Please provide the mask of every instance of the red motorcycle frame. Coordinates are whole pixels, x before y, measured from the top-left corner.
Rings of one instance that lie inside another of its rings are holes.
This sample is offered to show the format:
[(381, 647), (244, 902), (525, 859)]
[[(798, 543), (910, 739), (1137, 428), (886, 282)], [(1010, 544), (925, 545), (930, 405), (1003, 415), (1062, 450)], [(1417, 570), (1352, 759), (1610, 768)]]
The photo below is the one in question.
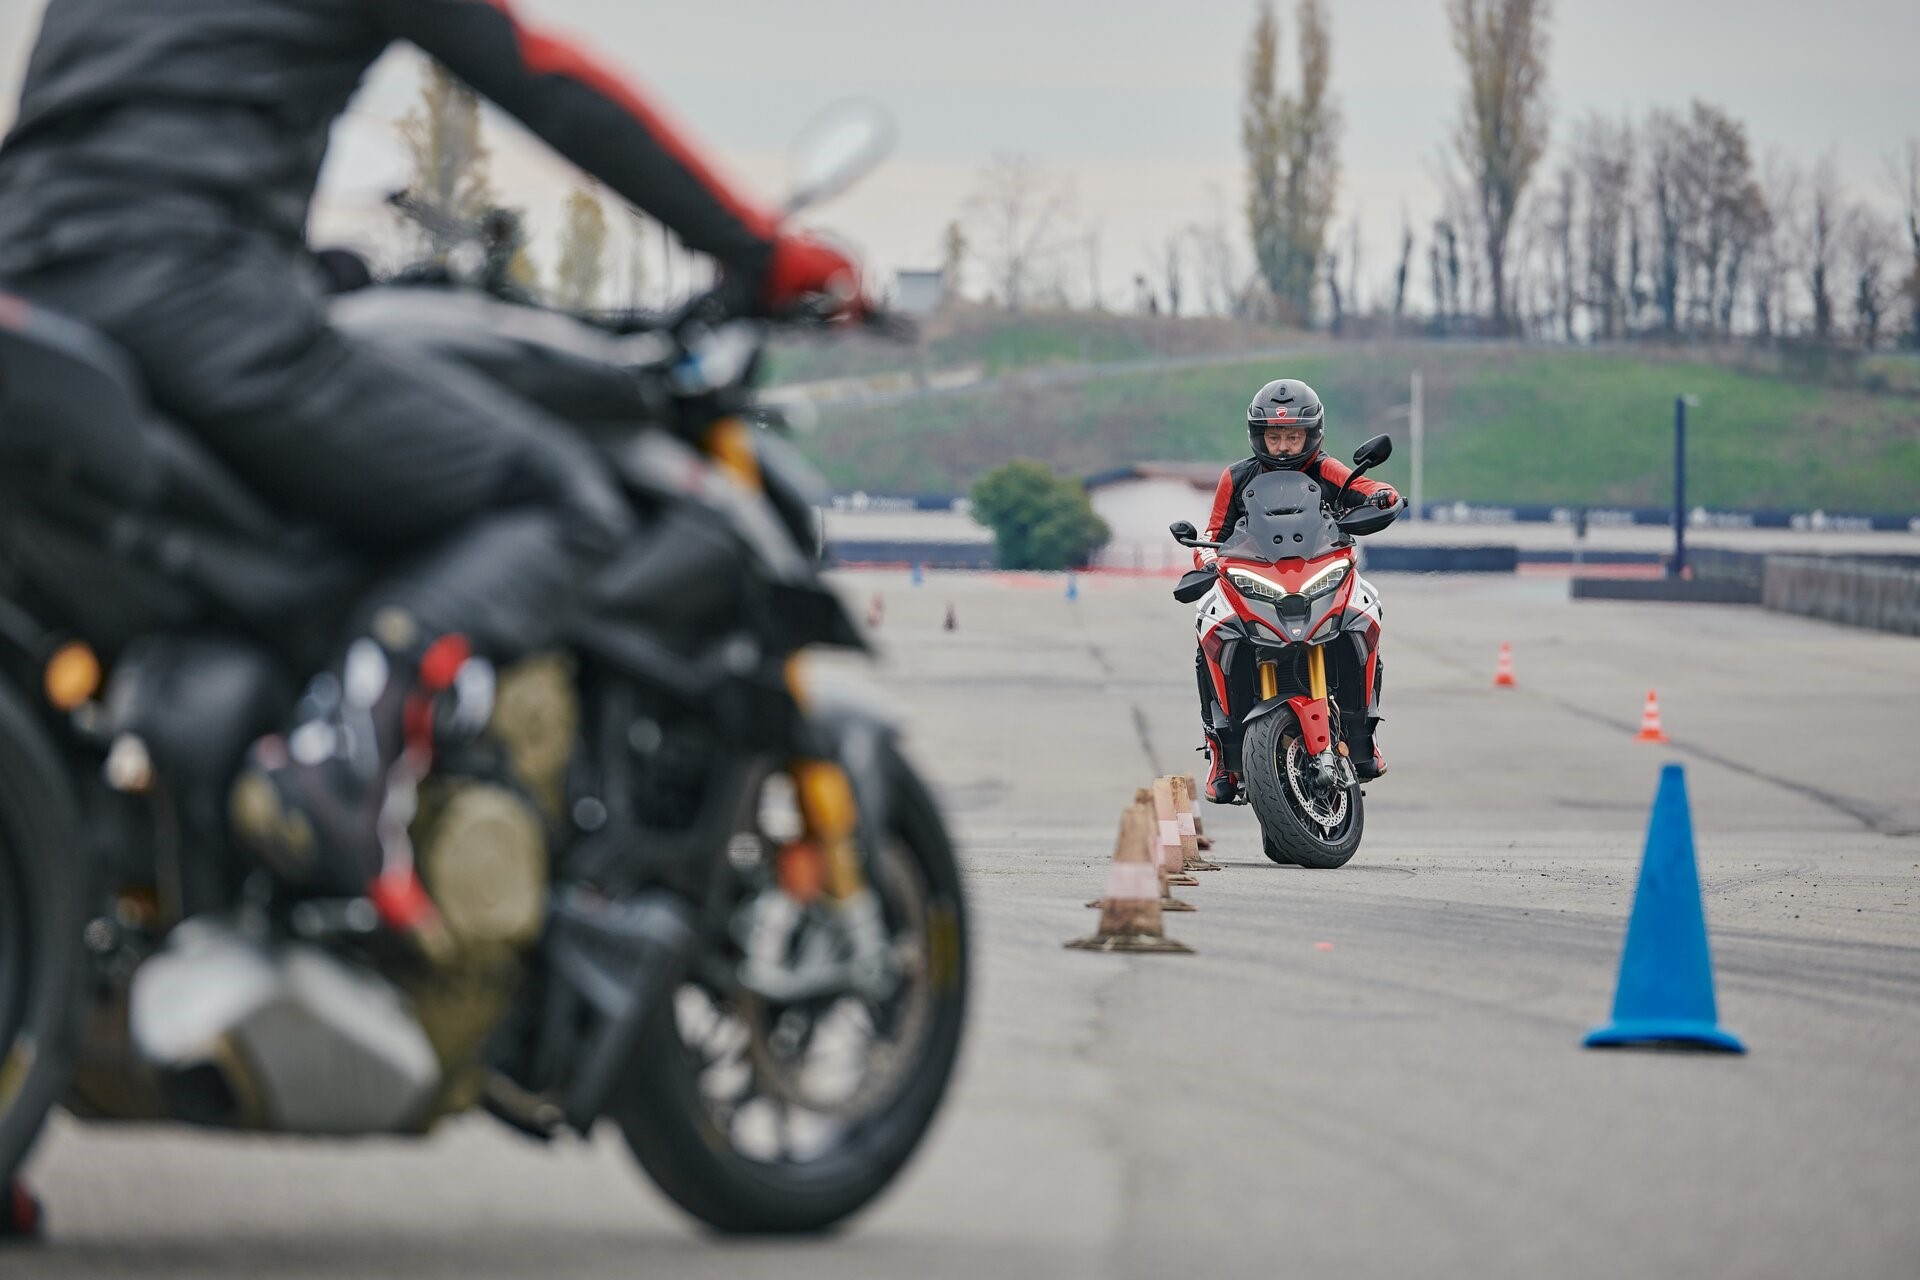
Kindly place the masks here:
[[(1346, 508), (1349, 486), (1333, 492), (1300, 471), (1277, 471), (1259, 475), (1243, 493), (1248, 515), (1218, 544), (1201, 541), (1185, 521), (1171, 528), (1181, 545), (1216, 549), (1217, 561), (1182, 578), (1175, 598), (1200, 605), (1197, 619), (1202, 705), (1239, 787), (1235, 799), (1251, 804), (1262, 825), (1266, 853), (1276, 861), (1321, 867), (1342, 866), (1357, 849), (1363, 824), (1361, 785), (1385, 769), (1372, 741), (1379, 714), (1381, 613), (1377, 593), (1358, 575), (1355, 538), (1387, 527), (1405, 506)], [(1356, 454), (1355, 478), (1391, 455), (1391, 441), (1383, 435), (1368, 441)]]

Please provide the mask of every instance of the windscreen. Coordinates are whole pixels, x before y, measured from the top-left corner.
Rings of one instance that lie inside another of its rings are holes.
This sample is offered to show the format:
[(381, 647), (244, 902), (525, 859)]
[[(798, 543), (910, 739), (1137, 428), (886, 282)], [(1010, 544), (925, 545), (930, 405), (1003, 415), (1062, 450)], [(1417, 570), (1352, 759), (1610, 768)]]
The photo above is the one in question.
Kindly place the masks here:
[(1347, 544), (1348, 540), (1322, 506), (1335, 496), (1316, 480), (1298, 471), (1263, 472), (1244, 491), (1246, 515), (1227, 539), (1220, 552), (1222, 556), (1267, 563), (1289, 558), (1314, 559)]

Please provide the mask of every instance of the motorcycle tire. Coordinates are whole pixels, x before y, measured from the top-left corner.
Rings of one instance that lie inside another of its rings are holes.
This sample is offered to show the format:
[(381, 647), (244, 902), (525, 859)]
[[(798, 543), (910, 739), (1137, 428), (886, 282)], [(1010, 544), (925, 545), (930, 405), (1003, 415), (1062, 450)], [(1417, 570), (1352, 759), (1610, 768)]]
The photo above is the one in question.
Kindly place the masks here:
[(76, 1045), (79, 982), (84, 959), (80, 893), (84, 864), (76, 805), (53, 743), (31, 710), (12, 689), (0, 683), (0, 1192), (7, 1188), (67, 1084)]
[(1361, 789), (1357, 784), (1347, 789), (1348, 815), (1331, 837), (1301, 812), (1288, 788), (1283, 761), (1286, 739), (1300, 735), (1292, 711), (1282, 708), (1255, 721), (1247, 728), (1242, 750), (1243, 768), (1249, 802), (1260, 824), (1266, 855), (1275, 863), (1315, 869), (1333, 869), (1345, 865), (1358, 849), (1364, 829), (1364, 813)]
[[(924, 1138), (943, 1098), (957, 1058), (965, 1017), (968, 960), (963, 891), (957, 858), (933, 800), (908, 763), (888, 745), (889, 815), (894, 837), (911, 855), (925, 883), (928, 900), (947, 913), (952, 926), (946, 957), (935, 956), (932, 1018), (915, 1071), (878, 1115), (864, 1119), (854, 1135), (819, 1161), (768, 1162), (740, 1154), (708, 1119), (700, 1093), (700, 1062), (683, 1040), (677, 1020), (670, 1013), (647, 1039), (614, 1115), (633, 1154), (660, 1188), (685, 1211), (720, 1232), (744, 1234), (815, 1233), (831, 1228), (867, 1205), (889, 1185)], [(942, 944), (929, 938), (937, 954)]]

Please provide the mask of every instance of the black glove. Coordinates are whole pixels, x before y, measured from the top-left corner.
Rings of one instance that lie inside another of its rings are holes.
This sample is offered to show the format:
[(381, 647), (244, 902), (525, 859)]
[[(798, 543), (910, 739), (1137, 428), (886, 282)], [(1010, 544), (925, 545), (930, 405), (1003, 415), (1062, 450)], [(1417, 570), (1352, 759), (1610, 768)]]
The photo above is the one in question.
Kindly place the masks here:
[(1382, 490), (1372, 494), (1369, 500), (1374, 507), (1383, 510), (1390, 509), (1397, 500), (1397, 495), (1389, 490)]

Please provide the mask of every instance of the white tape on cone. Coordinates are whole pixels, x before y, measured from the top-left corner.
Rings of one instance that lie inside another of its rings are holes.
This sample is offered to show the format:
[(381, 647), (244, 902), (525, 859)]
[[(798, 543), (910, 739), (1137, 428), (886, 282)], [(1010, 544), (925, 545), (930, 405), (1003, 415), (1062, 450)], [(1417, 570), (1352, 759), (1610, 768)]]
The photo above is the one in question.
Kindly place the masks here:
[(1179, 812), (1176, 817), (1178, 831), (1181, 836), (1195, 836), (1195, 828), (1194, 815), (1190, 812)]
[(1175, 847), (1181, 844), (1181, 833), (1179, 824), (1174, 819), (1164, 819), (1159, 822), (1160, 834), (1160, 841), (1163, 846)]
[(1160, 897), (1159, 879), (1156, 870), (1151, 864), (1135, 862), (1121, 863), (1111, 863), (1106, 892), (1106, 898), (1120, 900), (1156, 900)]

